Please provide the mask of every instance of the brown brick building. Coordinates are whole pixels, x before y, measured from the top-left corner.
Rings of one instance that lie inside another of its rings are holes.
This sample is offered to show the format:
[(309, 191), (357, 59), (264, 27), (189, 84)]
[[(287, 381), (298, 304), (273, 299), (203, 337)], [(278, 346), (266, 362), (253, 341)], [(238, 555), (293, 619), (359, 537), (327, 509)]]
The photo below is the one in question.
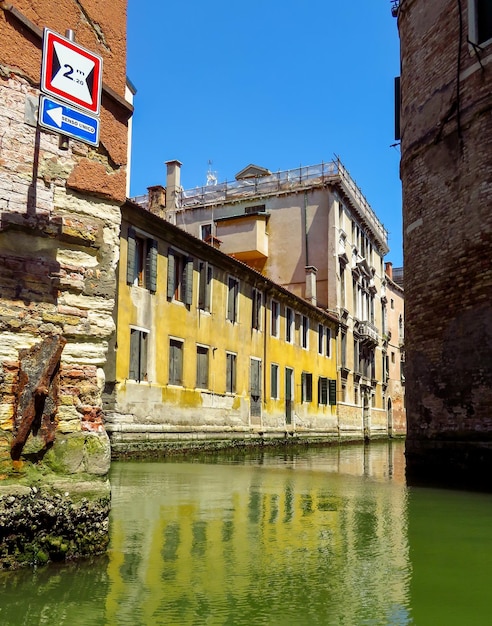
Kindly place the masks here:
[[(109, 466), (109, 441), (103, 426), (101, 403), (107, 347), (114, 330), (113, 311), (116, 286), (120, 208), (126, 197), (128, 120), (133, 109), (126, 99), (126, 0), (115, 0), (110, 3), (98, 0), (17, 0), (0, 4), (0, 490), (8, 488), (9, 480), (24, 479), (39, 467), (43, 476), (58, 475), (105, 479)], [(41, 129), (36, 123), (40, 84), (44, 27), (63, 35), (70, 29), (76, 42), (103, 58), (102, 94), (99, 147), (94, 147), (71, 139), (67, 145), (60, 141), (60, 135)], [(75, 545), (72, 540), (64, 543), (68, 555), (99, 549), (106, 540), (85, 529), (92, 545)], [(10, 533), (12, 537), (26, 507), (21, 493), (18, 508), (12, 508)], [(0, 568), (6, 553), (7, 537), (0, 536)], [(45, 506), (40, 489), (35, 502), (28, 503), (31, 510)], [(35, 553), (51, 556), (49, 545), (33, 547)], [(107, 499), (107, 483), (100, 480), (102, 497)], [(108, 512), (103, 508), (97, 511), (101, 521)], [(26, 553), (31, 542), (25, 537)], [(105, 521), (98, 527), (108, 529)]]
[(403, 187), (406, 327), (405, 331), (407, 416), (408, 422), (407, 457), (409, 479), (442, 478), (458, 481), (483, 479), (490, 487), (492, 459), (492, 86), (492, 3), (479, 0), (434, 0), (403, 0), (399, 3), (398, 22), (401, 44), (401, 176)]

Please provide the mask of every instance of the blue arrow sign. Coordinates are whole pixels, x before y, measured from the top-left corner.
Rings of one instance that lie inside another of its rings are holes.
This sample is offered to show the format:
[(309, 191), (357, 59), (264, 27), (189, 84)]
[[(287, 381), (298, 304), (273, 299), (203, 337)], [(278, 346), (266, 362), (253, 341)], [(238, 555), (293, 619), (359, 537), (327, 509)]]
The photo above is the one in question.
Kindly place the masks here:
[(89, 115), (46, 96), (41, 97), (38, 120), (40, 125), (48, 129), (98, 147), (99, 141), (99, 129), (100, 123), (99, 118)]

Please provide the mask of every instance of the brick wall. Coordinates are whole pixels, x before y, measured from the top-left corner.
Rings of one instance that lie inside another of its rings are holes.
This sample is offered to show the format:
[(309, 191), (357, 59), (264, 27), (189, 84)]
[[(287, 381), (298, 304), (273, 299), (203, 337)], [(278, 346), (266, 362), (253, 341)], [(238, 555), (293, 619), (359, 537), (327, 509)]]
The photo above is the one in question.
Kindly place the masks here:
[[(470, 460), (474, 453), (479, 463), (491, 463), (483, 443), (492, 440), (492, 161), (490, 157), (492, 145), (492, 45), (485, 46), (480, 54), (481, 66), (477, 54), (468, 44), (468, 4), (463, 1), (461, 17), (458, 3), (451, 0), (405, 0), (400, 6), (398, 21), (401, 42), (402, 134), (401, 176), (403, 187), (404, 223), (406, 390), (408, 427), (407, 458), (410, 474), (436, 471), (445, 474), (456, 469), (458, 473), (476, 464)], [(479, 441), (482, 452), (473, 451), (475, 441)]]
[[(87, 433), (105, 439), (101, 402), (107, 346), (114, 330), (113, 314), (121, 205), (126, 196), (127, 121), (132, 110), (124, 101), (126, 78), (126, 1), (87, 0), (83, 5), (75, 0), (18, 0), (13, 11), (10, 3), (0, 2), (0, 400), (0, 460), (3, 472), (9, 469), (9, 445), (19, 427), (18, 402), (20, 353), (55, 334), (68, 340), (62, 352), (56, 416), (57, 433), (55, 443), (68, 436), (81, 437), (84, 461), (66, 470), (100, 473), (108, 470), (109, 452), (104, 452), (105, 468), (97, 458), (93, 466), (88, 461)], [(58, 136), (33, 126), (26, 113), (38, 101), (42, 42), (41, 31), (45, 26), (64, 35), (67, 28), (74, 30), (76, 42), (101, 55), (104, 61), (100, 145), (97, 149), (71, 139), (68, 150), (60, 150)], [(35, 428), (29, 439), (35, 439)], [(43, 442), (37, 442), (43, 453)]]

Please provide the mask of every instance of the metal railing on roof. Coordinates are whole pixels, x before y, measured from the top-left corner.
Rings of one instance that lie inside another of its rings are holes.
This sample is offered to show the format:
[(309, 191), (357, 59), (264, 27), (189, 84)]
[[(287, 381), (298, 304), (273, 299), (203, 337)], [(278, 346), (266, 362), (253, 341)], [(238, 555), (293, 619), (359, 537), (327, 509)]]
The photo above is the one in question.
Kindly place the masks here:
[(388, 233), (369, 204), (364, 195), (338, 157), (334, 161), (277, 172), (271, 175), (225, 182), (215, 185), (203, 186), (181, 191), (178, 198), (179, 209), (187, 209), (199, 206), (215, 205), (242, 200), (259, 196), (266, 196), (300, 190), (304, 188), (321, 187), (328, 182), (340, 182), (344, 191), (351, 199), (354, 206), (362, 218), (372, 229), (374, 233), (386, 247)]

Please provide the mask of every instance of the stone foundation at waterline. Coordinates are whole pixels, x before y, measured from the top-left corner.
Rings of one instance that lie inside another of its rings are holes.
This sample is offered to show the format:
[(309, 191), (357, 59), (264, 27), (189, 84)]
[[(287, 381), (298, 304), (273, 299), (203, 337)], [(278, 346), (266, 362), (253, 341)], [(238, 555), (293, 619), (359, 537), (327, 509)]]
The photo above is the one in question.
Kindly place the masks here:
[(23, 566), (42, 565), (49, 561), (58, 561), (102, 553), (106, 550), (109, 539), (108, 528), (109, 524), (110, 494), (109, 482), (105, 480), (88, 482), (66, 480), (40, 486), (12, 485), (0, 485), (0, 569), (8, 569)]

